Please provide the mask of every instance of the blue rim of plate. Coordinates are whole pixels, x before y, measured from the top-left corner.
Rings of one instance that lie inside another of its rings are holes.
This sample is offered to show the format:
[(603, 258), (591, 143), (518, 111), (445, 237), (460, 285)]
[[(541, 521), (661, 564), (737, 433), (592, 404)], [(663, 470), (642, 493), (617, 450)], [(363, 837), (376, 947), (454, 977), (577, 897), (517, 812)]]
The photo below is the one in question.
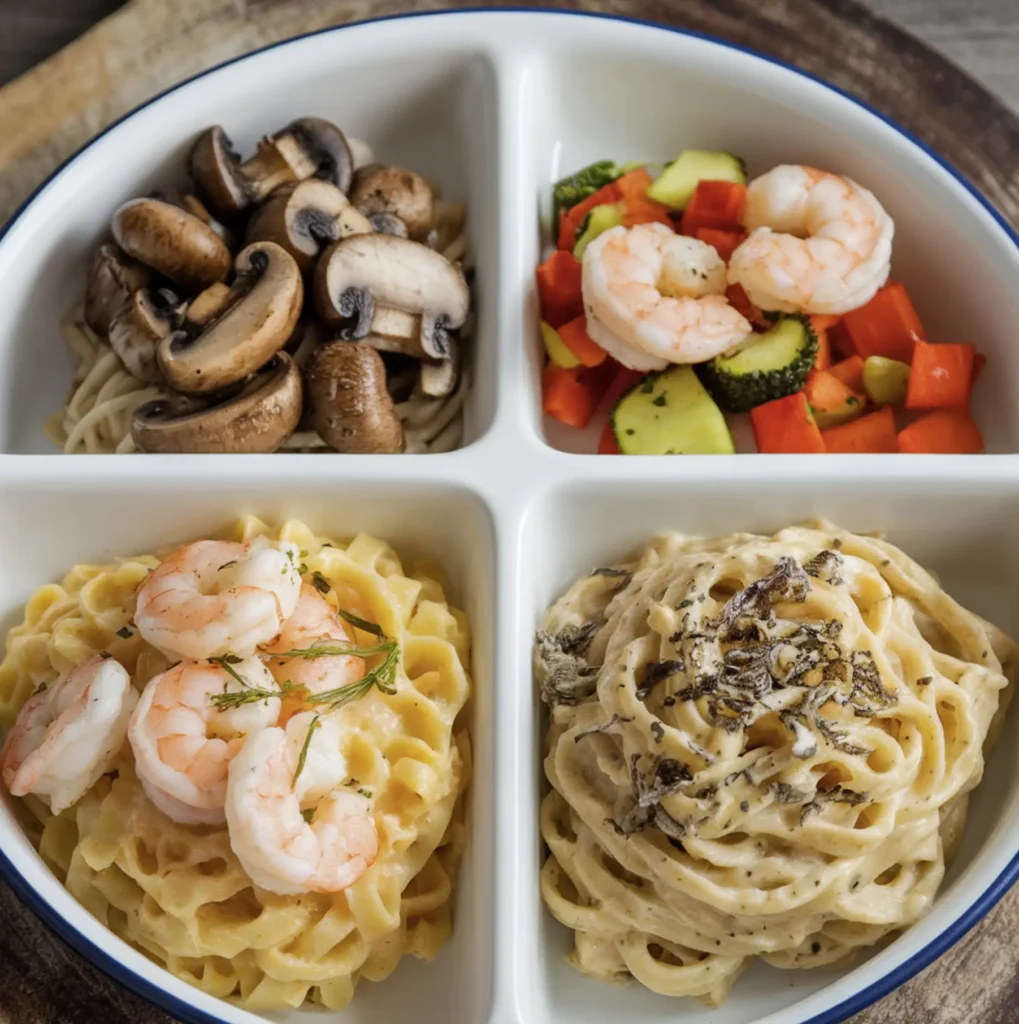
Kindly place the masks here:
[[(620, 22), (697, 39), (743, 53), (807, 79), (844, 98), (876, 117), (925, 153), (971, 195), (1019, 250), (1019, 234), (989, 200), (956, 168), (906, 128), (864, 100), (814, 74), (772, 56), (713, 35), (642, 19), (602, 13), (548, 8), (521, 8), (491, 6), (395, 14), (318, 30), (281, 40), (222, 62), (174, 84), (122, 115), (63, 161), (18, 207), (0, 232), (0, 244), (21, 217), (63, 171), (111, 131), (171, 93), (240, 61), (302, 40), (363, 26), (407, 19), (470, 14), (505, 14), (548, 15)], [(73, 927), (32, 889), (4, 853), (0, 850), (0, 875), (22, 900), (60, 938), (113, 979), (187, 1024), (227, 1024), (224, 1020), (185, 1003), (129, 968)], [(952, 947), (999, 902), (1019, 877), (1019, 852), (973, 903), (940, 934), (900, 965), (846, 1000), (798, 1024), (839, 1024), (903, 984)]]

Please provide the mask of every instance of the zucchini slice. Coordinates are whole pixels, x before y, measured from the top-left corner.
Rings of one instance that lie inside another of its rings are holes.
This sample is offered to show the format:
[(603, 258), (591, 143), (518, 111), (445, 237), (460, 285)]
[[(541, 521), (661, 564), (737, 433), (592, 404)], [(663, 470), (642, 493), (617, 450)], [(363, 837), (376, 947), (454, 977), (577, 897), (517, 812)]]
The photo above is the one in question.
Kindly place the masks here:
[(816, 358), (818, 340), (805, 316), (790, 316), (781, 318), (772, 328), (732, 355), (717, 357), (701, 365), (701, 375), (710, 392), (722, 408), (729, 412), (745, 412), (756, 406), (790, 395), (802, 389)]
[(647, 190), (648, 197), (678, 211), (684, 210), (689, 202), (698, 183), (703, 180), (719, 180), (743, 184), (746, 180), (746, 168), (742, 160), (732, 154), (718, 151), (684, 150), (674, 162), (669, 165)]
[(723, 415), (689, 366), (674, 366), (662, 372), (650, 374), (621, 397), (611, 413), (611, 425), (622, 454), (646, 455), (695, 454), (733, 454), (734, 444)]

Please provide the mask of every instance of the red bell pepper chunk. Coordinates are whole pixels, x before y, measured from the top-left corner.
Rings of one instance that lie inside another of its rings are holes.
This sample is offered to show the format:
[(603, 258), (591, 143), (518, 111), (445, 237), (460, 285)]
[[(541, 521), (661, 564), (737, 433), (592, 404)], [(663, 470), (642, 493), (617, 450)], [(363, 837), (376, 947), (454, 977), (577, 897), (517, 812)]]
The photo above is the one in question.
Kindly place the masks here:
[(728, 263), (735, 249), (746, 237), (745, 232), (705, 227), (695, 230), (694, 237), (714, 247), (723, 261)]
[(542, 318), (556, 329), (583, 313), (583, 303), (581, 285), (582, 265), (571, 253), (558, 250), (537, 268), (536, 275)]
[(974, 350), (972, 344), (940, 344), (934, 345), (918, 340), (915, 344), (906, 400), (906, 409), (948, 408), (968, 405), (973, 376)]
[(761, 453), (789, 454), (794, 453), (823, 453), (825, 449), (820, 431), (812, 418), (804, 392), (798, 392), (786, 397), (752, 408), (750, 414), (757, 449)]
[(891, 282), (878, 291), (868, 304), (844, 314), (843, 321), (856, 353), (865, 359), (869, 356), (878, 355), (908, 363), (912, 362), (915, 341), (925, 341), (926, 337), (922, 324), (903, 285), (898, 282)]
[(615, 437), (610, 420), (605, 425), (598, 444), (597, 451), (598, 454), (606, 454), (617, 455), (622, 454)]
[(622, 198), (616, 182), (611, 182), (590, 196), (576, 204), (568, 210), (560, 212), (558, 240), (557, 245), (560, 250), (572, 251), (577, 230), (588, 212), (596, 206), (604, 204), (617, 202)]
[(570, 426), (582, 429), (587, 426), (597, 403), (595, 395), (590, 385), (582, 376), (583, 367), (563, 368), (550, 365), (544, 369), (542, 377), (543, 409), (550, 416)]
[(682, 234), (695, 235), (698, 228), (710, 228), (732, 231), (742, 231), (742, 219), (746, 201), (746, 184), (723, 181), (702, 180), (697, 185), (682, 217)]

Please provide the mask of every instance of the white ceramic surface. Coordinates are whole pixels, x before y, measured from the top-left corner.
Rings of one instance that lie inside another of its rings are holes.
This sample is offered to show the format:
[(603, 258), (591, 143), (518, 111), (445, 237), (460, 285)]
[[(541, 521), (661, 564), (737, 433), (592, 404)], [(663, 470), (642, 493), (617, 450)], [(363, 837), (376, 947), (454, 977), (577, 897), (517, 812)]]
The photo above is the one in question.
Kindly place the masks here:
[[(0, 628), (13, 625), (29, 592), (71, 565), (193, 537), (247, 511), (271, 518), (303, 516), (319, 531), (371, 530), (410, 552), (428, 550), (446, 563), (475, 632), (473, 832), (460, 880), (454, 936), (434, 965), (406, 963), (384, 984), (363, 983), (345, 1014), (293, 1011), (269, 1020), (460, 1024), (596, 1024), (623, 1019), (638, 1024), (796, 1024), (838, 1021), (938, 955), (998, 897), (1019, 852), (1019, 760), (1013, 715), (975, 799), (965, 846), (932, 915), (886, 948), (850, 968), (794, 973), (754, 967), (719, 1011), (588, 981), (563, 964), (569, 936), (542, 908), (537, 888), (543, 723), (531, 680), (530, 645), (541, 612), (574, 577), (670, 528), (700, 533), (739, 529), (771, 529), (820, 513), (854, 529), (880, 529), (941, 575), (948, 589), (1003, 626), (1019, 633), (1019, 600), (1014, 587), (1019, 460), (1012, 456), (582, 458), (556, 449), (566, 442), (541, 424), (533, 274), (540, 247), (539, 212), (553, 177), (597, 157), (664, 158), (687, 146), (734, 149), (758, 169), (778, 161), (815, 162), (852, 173), (876, 190), (897, 219), (896, 274), (908, 284), (936, 340), (972, 339), (993, 361), (978, 390), (979, 417), (993, 451), (1019, 451), (1019, 415), (1009, 398), (1019, 367), (1012, 327), (1019, 319), (1019, 252), (992, 216), (947, 170), (884, 122), (826, 87), (759, 58), (702, 39), (613, 20), (535, 13), (471, 13), (402, 19), (322, 33), (245, 58), (173, 90), (102, 137), (45, 186), (0, 243)], [(88, 257), (118, 202), (168, 178), (197, 129), (220, 121), (244, 148), (272, 126), (304, 113), (320, 113), (373, 144), (380, 155), (441, 178), (448, 195), (469, 200), (480, 315), (466, 449), (441, 456), (60, 457), (48, 455), (39, 428), (70, 379), (57, 321), (81, 293)], [(71, 942), (111, 972), (188, 1020), (246, 1022), (263, 1020), (181, 984), (106, 932), (56, 882), (1, 807), (0, 871)]]

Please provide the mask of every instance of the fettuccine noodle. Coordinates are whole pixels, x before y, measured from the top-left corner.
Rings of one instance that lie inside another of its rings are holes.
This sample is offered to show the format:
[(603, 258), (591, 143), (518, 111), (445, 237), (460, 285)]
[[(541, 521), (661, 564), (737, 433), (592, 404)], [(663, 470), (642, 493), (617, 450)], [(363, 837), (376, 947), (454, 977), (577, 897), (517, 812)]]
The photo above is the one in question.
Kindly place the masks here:
[(1015, 649), (1011, 639), (949, 598), (933, 576), (889, 543), (816, 522), (768, 537), (741, 534), (704, 541), (669, 535), (651, 541), (637, 560), (582, 578), (549, 610), (538, 633), (535, 673), (552, 712), (545, 769), (552, 788), (542, 804), (541, 828), (550, 852), (541, 875), (542, 894), (554, 916), (575, 932), (574, 967), (595, 978), (624, 982), (634, 979), (656, 992), (720, 1004), (743, 968), (756, 956), (781, 969), (831, 964), (918, 920), (929, 910), (963, 830), (968, 793), (977, 785), (1005, 708)]

